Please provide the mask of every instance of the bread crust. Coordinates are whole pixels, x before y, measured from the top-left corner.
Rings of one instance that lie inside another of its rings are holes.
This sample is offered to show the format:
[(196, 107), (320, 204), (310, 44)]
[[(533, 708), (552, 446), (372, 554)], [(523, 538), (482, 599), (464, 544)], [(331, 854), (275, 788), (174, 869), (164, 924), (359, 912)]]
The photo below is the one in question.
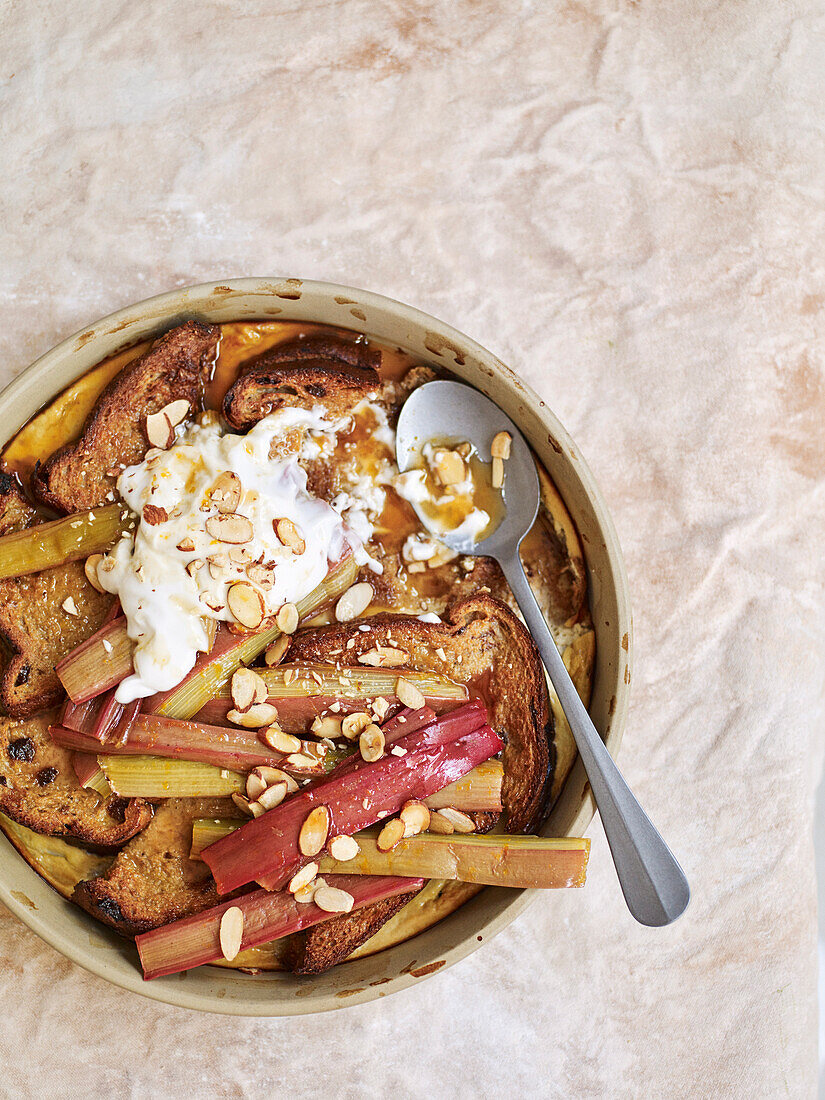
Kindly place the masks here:
[(74, 839), (102, 850), (119, 847), (150, 823), (152, 811), (148, 803), (139, 799), (124, 799), (113, 796), (105, 800), (80, 785), (71, 763), (71, 753), (53, 744), (47, 729), (55, 717), (54, 712), (46, 712), (24, 721), (0, 718), (0, 811), (15, 821), (41, 834)]
[(149, 447), (145, 432), (146, 417), (176, 400), (186, 399), (194, 412), (198, 408), (207, 374), (215, 360), (220, 332), (218, 326), (189, 321), (168, 331), (144, 354), (121, 370), (102, 392), (84, 426), (79, 439), (60, 448), (41, 466), (36, 467), (31, 480), (34, 497), (59, 512), (66, 513), (85, 510), (102, 505), (114, 491), (119, 471), (124, 467), (141, 461)]
[(268, 414), (286, 405), (310, 407), (321, 403), (332, 416), (345, 415), (357, 401), (374, 391), (380, 384), (379, 368), (382, 354), (367, 344), (332, 336), (312, 336), (278, 345), (249, 361), (224, 398), (223, 413), (228, 423), (237, 430), (247, 430)]

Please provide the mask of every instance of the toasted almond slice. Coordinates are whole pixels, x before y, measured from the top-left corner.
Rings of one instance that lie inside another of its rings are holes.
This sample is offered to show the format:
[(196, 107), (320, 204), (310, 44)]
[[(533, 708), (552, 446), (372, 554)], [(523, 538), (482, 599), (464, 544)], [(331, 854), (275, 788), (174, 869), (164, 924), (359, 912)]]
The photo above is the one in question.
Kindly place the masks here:
[(262, 765), (253, 769), (250, 775), (256, 775), (262, 782), (265, 787), (269, 787), (277, 783), (282, 783), (286, 784), (288, 793), (293, 793), (298, 790), (298, 784), (289, 774), (278, 768), (267, 765)]
[(297, 752), (291, 754), (286, 757), (285, 762), (293, 767), (293, 768), (311, 772), (314, 774), (323, 774), (324, 771), (323, 762), (316, 757), (309, 756), (302, 752)]
[(428, 826), (428, 831), (434, 833), (445, 835), (453, 834), (455, 830), (452, 824), (445, 818), (441, 816), (440, 812), (435, 810), (430, 812), (430, 818)]
[(233, 960), (239, 953), (243, 937), (244, 917), (243, 911), (238, 906), (232, 906), (223, 913), (220, 921), (219, 936), (222, 955), (228, 961)]
[(410, 837), (427, 830), (430, 820), (430, 812), (428, 808), (423, 802), (412, 800), (405, 803), (400, 812), (400, 818), (404, 826), (404, 837)]
[(217, 634), (217, 623), (215, 619), (208, 617), (202, 617), (202, 621), (207, 637), (207, 642), (205, 652), (210, 653), (214, 646)]
[(265, 653), (265, 663), (270, 667), (277, 665), (281, 662), (289, 646), (290, 639), (288, 635), (281, 635), (267, 649)]
[(280, 542), (291, 549), (295, 555), (303, 554), (306, 548), (306, 544), (303, 536), (298, 528), (293, 521), (287, 518), (281, 518), (273, 521), (273, 528)]
[(377, 845), (380, 851), (390, 851), (403, 839), (405, 830), (404, 823), (398, 818), (393, 818), (384, 825), (379, 834), (377, 840)]
[(311, 725), (311, 731), (321, 738), (327, 738), (331, 740), (339, 739), (342, 735), (342, 719), (334, 715), (316, 716)]
[(243, 626), (251, 630), (256, 630), (262, 623), (265, 612), (264, 600), (260, 592), (249, 583), (241, 581), (231, 585), (228, 590), (227, 601), (230, 610), (237, 621)]
[(208, 517), (204, 525), (208, 534), (219, 541), (231, 544), (242, 544), (248, 542), (252, 539), (254, 532), (252, 523), (246, 516), (235, 514), (228, 514), (221, 513)]
[(293, 895), (296, 902), (304, 904), (312, 902), (317, 885), (317, 880), (314, 880), (307, 885), (297, 890)]
[(491, 483), (493, 488), (500, 489), (503, 487), (504, 479), (504, 467), (503, 460), (498, 457), (492, 457), (492, 464)]
[(172, 426), (174, 427), (181, 423), (187, 416), (190, 410), (190, 404), (188, 400), (184, 399), (178, 399), (166, 405), (161, 411), (167, 418)]
[(208, 494), (211, 501), (216, 507), (220, 514), (234, 514), (237, 510), (242, 494), (242, 485), (238, 475), (230, 471), (222, 472), (212, 486)]
[(302, 854), (311, 857), (317, 855), (324, 847), (326, 843), (330, 824), (330, 815), (327, 806), (321, 805), (315, 807), (308, 815), (301, 827), (299, 835), (299, 847)]
[(465, 480), (466, 472), (464, 461), (462, 457), (457, 451), (445, 450), (437, 453), (435, 463), (437, 477), (442, 486), (456, 485)]
[(61, 606), (66, 613), (76, 617), (80, 616), (73, 597), (69, 596), (63, 601)]
[(273, 809), (283, 801), (287, 794), (287, 785), (284, 783), (275, 783), (264, 790), (259, 797), (258, 801), (265, 811)]
[(458, 810), (451, 808), (444, 808), (437, 811), (442, 818), (446, 819), (457, 833), (466, 834), (475, 832), (475, 825), (472, 819), (466, 814)]
[(186, 571), (193, 579), (197, 573), (205, 564), (204, 560), (194, 559), (188, 563), (186, 567)]
[(210, 575), (213, 579), (222, 580), (226, 580), (230, 575), (229, 560), (227, 554), (215, 554), (208, 556), (207, 561)]
[(246, 566), (246, 574), (250, 581), (255, 584), (264, 591), (269, 591), (274, 587), (275, 577), (273, 571), (257, 563), (251, 563)]
[(164, 409), (146, 416), (145, 429), (147, 439), (151, 446), (163, 450), (169, 449), (175, 439), (174, 428)]
[(358, 663), (374, 667), (396, 667), (409, 663), (409, 653), (400, 648), (379, 645), (358, 657)]
[(358, 711), (347, 715), (342, 721), (342, 732), (345, 738), (352, 741), (358, 739), (360, 735), (372, 722), (370, 715), (365, 712)]
[(247, 798), (237, 792), (233, 792), (231, 796), (233, 802), (241, 811), (250, 816), (255, 817), (261, 816), (263, 812), (263, 808), (259, 806), (257, 802), (253, 800), (251, 801)]
[(240, 711), (245, 711), (255, 704), (265, 703), (268, 695), (267, 687), (261, 676), (251, 669), (239, 667), (232, 677), (230, 691), (235, 708)]
[(343, 593), (336, 604), (335, 611), (336, 620), (340, 622), (350, 621), (360, 616), (367, 609), (373, 598), (373, 587), (367, 582), (360, 582), (352, 586)]
[(257, 728), (268, 726), (277, 719), (277, 709), (269, 703), (261, 703), (251, 706), (246, 712), (241, 712), (234, 709), (229, 710), (227, 717), (230, 722), (248, 728)]
[(326, 912), (335, 913), (347, 913), (352, 910), (354, 903), (354, 897), (346, 891), (331, 886), (323, 886), (315, 890), (313, 898), (314, 904)]
[(169, 517), (167, 510), (163, 507), (152, 504), (144, 504), (142, 511), (142, 521), (151, 526), (159, 525), (168, 521)]
[(288, 885), (288, 891), (294, 894), (310, 885), (316, 878), (320, 865), (316, 862), (310, 862), (302, 868), (293, 876)]
[(84, 572), (88, 581), (96, 591), (101, 592), (106, 591), (100, 584), (98, 577), (98, 567), (103, 559), (103, 555), (99, 553), (88, 556), (84, 563)]
[(494, 436), (491, 446), (491, 451), (492, 457), (504, 460), (509, 459), (511, 451), (512, 437), (508, 431), (500, 431)]
[(278, 752), (287, 753), (301, 752), (302, 742), (296, 737), (283, 731), (277, 724), (273, 724), (260, 731), (259, 738), (271, 748)]
[(328, 749), (326, 744), (308, 740), (302, 740), (300, 751), (315, 760), (323, 760), (327, 753)]
[(378, 760), (384, 755), (385, 741), (384, 734), (376, 724), (371, 724), (362, 731), (359, 740), (359, 747), (362, 758), (368, 762), (374, 762)]
[(248, 775), (246, 783), (246, 793), (248, 798), (252, 801), (257, 800), (263, 792), (267, 789), (267, 785), (262, 778), (253, 771)]
[(399, 677), (396, 682), (395, 691), (398, 700), (406, 706), (415, 710), (422, 708), (425, 704), (425, 697), (417, 687), (409, 681), (402, 677)]
[(354, 858), (360, 853), (360, 846), (355, 838), (347, 835), (339, 835), (330, 842), (329, 849), (331, 856), (336, 860), (340, 862), (346, 862)]
[(276, 621), (279, 628), (283, 631), (284, 635), (290, 635), (294, 633), (298, 626), (299, 622), (299, 615), (297, 607), (294, 603), (286, 603), (278, 611), (276, 615)]
[(195, 550), (195, 544), (193, 538), (186, 536), (176, 545), (176, 549), (186, 554)]

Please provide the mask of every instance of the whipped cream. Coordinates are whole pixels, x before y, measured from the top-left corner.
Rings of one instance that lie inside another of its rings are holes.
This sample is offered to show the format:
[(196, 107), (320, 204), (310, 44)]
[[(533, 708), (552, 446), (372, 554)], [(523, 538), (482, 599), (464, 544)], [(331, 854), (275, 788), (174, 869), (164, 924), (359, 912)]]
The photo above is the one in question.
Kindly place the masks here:
[[(275, 614), (286, 603), (297, 603), (321, 583), (329, 568), (351, 545), (359, 561), (367, 560), (361, 540), (332, 506), (307, 492), (307, 474), (300, 463), (329, 452), (342, 425), (330, 421), (321, 407), (310, 411), (286, 407), (266, 417), (244, 436), (225, 433), (216, 423), (181, 425), (169, 450), (151, 450), (140, 464), (126, 468), (117, 483), (121, 497), (140, 519), (134, 532), (124, 535), (97, 568), (101, 586), (119, 597), (135, 647), (134, 672), (117, 687), (117, 701), (124, 703), (175, 687), (194, 666), (198, 652), (209, 651), (210, 621), (235, 622), (229, 603), (229, 587), (241, 583), (251, 585), (262, 601), (264, 618)], [(237, 540), (238, 532), (221, 530), (219, 503), (211, 495), (217, 482), (227, 473), (236, 475), (241, 491), (232, 515), (240, 518), (242, 541), (226, 541), (227, 533)], [(290, 519), (304, 545), (300, 552), (278, 538), (277, 520)]]

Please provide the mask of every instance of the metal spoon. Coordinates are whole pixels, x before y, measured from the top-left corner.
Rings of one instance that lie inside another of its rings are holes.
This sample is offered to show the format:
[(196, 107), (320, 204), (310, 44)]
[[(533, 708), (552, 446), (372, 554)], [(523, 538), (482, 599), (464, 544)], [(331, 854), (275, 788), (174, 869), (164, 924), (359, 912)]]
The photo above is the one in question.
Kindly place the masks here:
[(521, 610), (570, 725), (598, 807), (624, 896), (631, 914), (642, 924), (658, 927), (673, 922), (686, 910), (690, 896), (689, 886), (680, 865), (631, 792), (595, 728), (569, 676), (527, 580), (519, 555), (520, 543), (536, 519), (539, 503), (539, 481), (532, 454), (520, 431), (494, 403), (467, 385), (450, 381), (432, 381), (415, 390), (403, 405), (397, 428), (397, 461), (402, 473), (420, 462), (421, 447), (429, 440), (451, 439), (473, 443), (482, 459), (488, 459), (493, 438), (500, 430), (511, 433), (511, 454), (505, 464), (505, 515), (498, 527), (480, 542), (433, 530), (427, 516), (414, 504), (422, 524), (451, 548), (465, 555), (487, 555), (498, 561)]

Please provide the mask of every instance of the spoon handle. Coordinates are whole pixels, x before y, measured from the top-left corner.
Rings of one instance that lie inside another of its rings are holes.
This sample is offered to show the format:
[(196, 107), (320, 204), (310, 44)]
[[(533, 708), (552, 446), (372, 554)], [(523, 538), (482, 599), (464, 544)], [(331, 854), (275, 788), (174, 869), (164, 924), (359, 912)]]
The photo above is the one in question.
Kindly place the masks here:
[(596, 730), (567, 671), (527, 580), (517, 550), (512, 554), (498, 559), (542, 658), (571, 728), (597, 804), (624, 896), (631, 914), (642, 924), (653, 926), (668, 925), (683, 913), (690, 899), (689, 885), (680, 865), (632, 793)]

